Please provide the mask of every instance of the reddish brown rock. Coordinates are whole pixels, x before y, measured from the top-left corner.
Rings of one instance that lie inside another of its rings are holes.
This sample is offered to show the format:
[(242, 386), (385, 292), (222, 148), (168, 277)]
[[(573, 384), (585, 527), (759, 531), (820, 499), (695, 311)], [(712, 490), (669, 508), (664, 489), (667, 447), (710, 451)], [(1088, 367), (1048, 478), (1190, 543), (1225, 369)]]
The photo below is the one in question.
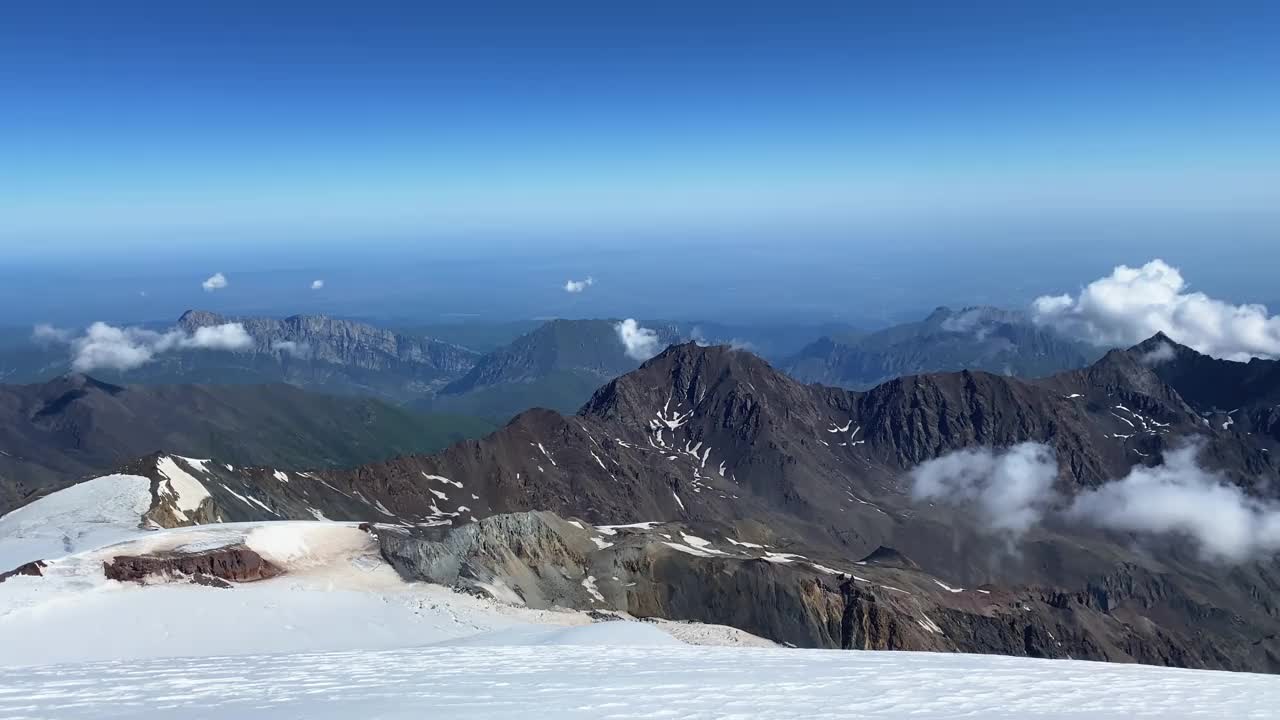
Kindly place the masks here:
[(107, 578), (120, 581), (143, 582), (150, 577), (190, 576), (203, 578), (202, 584), (215, 584), (207, 579), (235, 582), (251, 582), (281, 575), (283, 571), (268, 562), (253, 550), (241, 544), (191, 553), (169, 552), (137, 556), (116, 556), (109, 562), (104, 562), (104, 572)]

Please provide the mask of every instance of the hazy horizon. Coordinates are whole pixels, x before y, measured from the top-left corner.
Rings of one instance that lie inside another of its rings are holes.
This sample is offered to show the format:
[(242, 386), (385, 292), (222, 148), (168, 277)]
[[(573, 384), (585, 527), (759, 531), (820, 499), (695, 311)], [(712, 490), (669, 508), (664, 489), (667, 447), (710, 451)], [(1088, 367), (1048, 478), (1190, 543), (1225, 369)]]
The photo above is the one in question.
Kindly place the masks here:
[[(1232, 303), (1280, 301), (1272, 279), (1280, 249), (1280, 11), (1266, 3), (1173, 3), (1155, 10), (1090, 2), (1057, 9), (1007, 2), (870, 7), (855, 4), (661, 3), (626, 9), (574, 2), (450, 7), (388, 3), (219, 3), (215, 8), (129, 1), (106, 6), (14, 8), (0, 31), (0, 246), (0, 324), (167, 321), (190, 307), (234, 314), (324, 313), (412, 322), (468, 317), (494, 322), (547, 316), (628, 317), (876, 326), (920, 316), (936, 305), (1026, 307), (1039, 296), (1072, 293), (1120, 265), (1138, 267), (1159, 257), (1183, 272), (1189, 288)], [(587, 292), (565, 293), (566, 282), (595, 278)], [(201, 287), (216, 272), (230, 279), (214, 293)]]

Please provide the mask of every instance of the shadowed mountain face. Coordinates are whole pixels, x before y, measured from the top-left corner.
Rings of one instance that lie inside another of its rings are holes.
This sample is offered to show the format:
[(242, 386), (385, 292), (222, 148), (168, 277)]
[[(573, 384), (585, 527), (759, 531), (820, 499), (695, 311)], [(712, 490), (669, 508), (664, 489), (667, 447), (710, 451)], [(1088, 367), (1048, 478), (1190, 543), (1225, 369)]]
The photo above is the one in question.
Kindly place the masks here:
[(1129, 354), (1175, 390), (1208, 422), (1222, 429), (1239, 433), (1257, 433), (1280, 442), (1280, 361), (1255, 358), (1246, 363), (1212, 358), (1173, 342), (1161, 333), (1129, 350)]
[(270, 464), (288, 468), (348, 466), (407, 453), (433, 451), (464, 437), (475, 437), (493, 428), (485, 422), (470, 419), (418, 415), (375, 400), (313, 394), (287, 385), (243, 386), (157, 385), (145, 386), (114, 386), (83, 375), (68, 375), (41, 385), (0, 386), (0, 515), (40, 494), (77, 482), (88, 475), (105, 473), (130, 460), (162, 448), (193, 456), (216, 456), (228, 462)]
[(974, 307), (957, 312), (941, 307), (923, 321), (900, 325), (863, 336), (824, 337), (783, 362), (782, 369), (799, 380), (863, 390), (902, 375), (968, 369), (1024, 377), (1039, 377), (1068, 369), (1082, 367), (1098, 355), (1093, 349), (1057, 336), (1050, 331), (1037, 327), (1021, 314), (989, 307)]
[[(1272, 455), (1280, 446), (1266, 436), (1241, 434), (1208, 422), (1131, 351), (1114, 351), (1089, 367), (1034, 381), (976, 372), (904, 377), (863, 393), (798, 383), (747, 352), (688, 344), (676, 346), (598, 390), (575, 416), (530, 410), (485, 439), (463, 442), (435, 455), (398, 458), (346, 471), (325, 470), (281, 481), (269, 470), (225, 470), (215, 462), (200, 466), (207, 484), (237, 489), (223, 500), (225, 519), (317, 516), (379, 521), (407, 527), (386, 546), (410, 577), (440, 537), (417, 536), (415, 528), (457, 526), (497, 515), (540, 510), (593, 525), (634, 525), (616, 540), (602, 529), (593, 541), (603, 554), (587, 560), (621, 570), (608, 575), (591, 565), (600, 587), (614, 607), (636, 613), (728, 623), (781, 640), (818, 646), (977, 651), (1271, 671), (1280, 670), (1280, 610), (1272, 600), (1280, 590), (1280, 568), (1271, 557), (1233, 564), (1205, 559), (1191, 543), (1175, 535), (1126, 535), (1049, 517), (1016, 540), (967, 510), (911, 500), (909, 470), (956, 449), (1038, 441), (1057, 451), (1056, 491), (1066, 497), (1126, 475), (1135, 465), (1157, 466), (1168, 450), (1192, 437), (1202, 444), (1201, 462), (1265, 501), (1280, 478)], [(556, 587), (536, 587), (528, 592), (555, 595)], [(512, 547), (541, 547), (511, 537)]]

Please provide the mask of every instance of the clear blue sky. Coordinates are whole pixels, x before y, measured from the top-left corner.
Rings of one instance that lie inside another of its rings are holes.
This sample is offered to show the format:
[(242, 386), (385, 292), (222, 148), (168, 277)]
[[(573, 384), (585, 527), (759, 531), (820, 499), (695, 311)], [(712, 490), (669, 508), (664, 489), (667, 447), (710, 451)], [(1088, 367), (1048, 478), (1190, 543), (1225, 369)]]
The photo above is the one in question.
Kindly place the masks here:
[[(224, 263), (248, 253), (275, 267), (302, 251), (341, 259), (355, 249), (410, 247), (442, 256), (644, 244), (672, 247), (691, 240), (860, 249), (895, 231), (945, 244), (948, 229), (961, 226), (1009, 245), (1064, 242), (1046, 231), (1065, 219), (1094, 228), (1124, 223), (1145, 244), (1248, 241), (1265, 247), (1280, 202), (1280, 2), (1057, 3), (555, 2), (50, 2), (10, 3), (0, 24), (0, 243), (10, 261), (119, 261), (123, 254)], [(1179, 236), (1191, 221), (1207, 229), (1190, 240)], [(1145, 251), (1097, 262), (1142, 262)]]

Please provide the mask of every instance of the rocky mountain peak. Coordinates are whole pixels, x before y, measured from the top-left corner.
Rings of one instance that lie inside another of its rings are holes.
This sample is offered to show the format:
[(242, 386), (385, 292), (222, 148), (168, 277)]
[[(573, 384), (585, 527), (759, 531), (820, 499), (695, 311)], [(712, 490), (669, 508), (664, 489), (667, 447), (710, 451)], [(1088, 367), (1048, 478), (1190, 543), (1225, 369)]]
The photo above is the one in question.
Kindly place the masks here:
[(600, 389), (582, 409), (581, 414), (609, 418), (639, 418), (651, 415), (654, 408), (669, 407), (677, 402), (691, 408), (706, 404), (714, 404), (733, 396), (739, 398), (752, 397), (755, 403), (768, 402), (772, 397), (782, 404), (781, 398), (801, 391), (804, 386), (779, 372), (758, 356), (723, 345), (706, 346), (688, 342), (671, 346), (633, 372), (619, 378)]
[[(1280, 362), (1253, 357), (1248, 363), (1211, 357), (1172, 340), (1161, 332), (1124, 352), (1175, 389), (1193, 406), (1202, 412), (1231, 411), (1242, 408), (1264, 410), (1269, 417), (1280, 397)], [(1267, 427), (1275, 427), (1268, 418)]]
[(944, 306), (938, 306), (925, 318), (924, 323), (939, 323), (953, 316), (956, 313), (950, 307)]
[(221, 325), (228, 322), (227, 318), (219, 314), (210, 311), (198, 310), (193, 309), (185, 312), (178, 318), (178, 326), (189, 332), (201, 327)]
[(42, 389), (45, 395), (54, 394), (59, 394), (68, 390), (75, 390), (96, 391), (114, 395), (123, 392), (125, 388), (98, 380), (84, 373), (72, 372), (60, 376), (43, 384)]

